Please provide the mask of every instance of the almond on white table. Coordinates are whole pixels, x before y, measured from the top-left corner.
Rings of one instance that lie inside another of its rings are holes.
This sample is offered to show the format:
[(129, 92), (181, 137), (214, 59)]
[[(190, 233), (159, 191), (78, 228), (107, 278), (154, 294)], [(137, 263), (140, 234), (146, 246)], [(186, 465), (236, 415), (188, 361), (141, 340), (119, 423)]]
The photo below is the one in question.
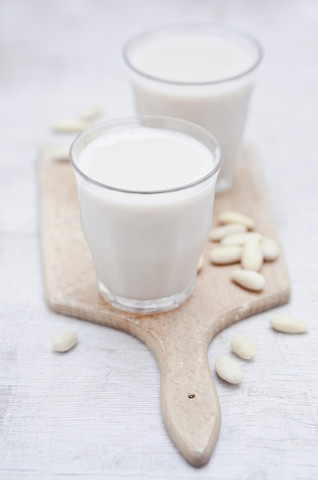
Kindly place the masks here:
[(60, 334), (59, 334), (54, 337), (52, 341), (52, 345), (53, 349), (57, 352), (63, 353), (68, 351), (74, 347), (77, 343), (78, 341), (78, 337), (76, 333), (77, 332), (64, 332)]
[(74, 119), (70, 118), (71, 119), (60, 119), (56, 121), (53, 125), (53, 129), (57, 132), (62, 133), (78, 133), (84, 130), (87, 126), (87, 122), (83, 120), (75, 118)]
[(90, 121), (96, 118), (101, 115), (101, 109), (97, 106), (93, 106), (82, 109), (78, 114), (80, 118), (85, 120), (86, 121)]
[(255, 354), (255, 347), (254, 343), (251, 339), (251, 338), (246, 335), (242, 334), (238, 334), (232, 339), (231, 344), (231, 350), (242, 359), (249, 360), (253, 358)]
[(307, 332), (308, 328), (306, 324), (300, 320), (289, 315), (285, 315), (281, 314), (279, 315), (275, 314), (270, 319), (270, 323), (273, 328), (278, 331), (285, 333), (289, 333), (294, 334)]
[(242, 381), (243, 375), (242, 371), (240, 367), (234, 359), (224, 355), (217, 358), (215, 362), (215, 369), (218, 375), (224, 380), (229, 383), (234, 384), (238, 384)]

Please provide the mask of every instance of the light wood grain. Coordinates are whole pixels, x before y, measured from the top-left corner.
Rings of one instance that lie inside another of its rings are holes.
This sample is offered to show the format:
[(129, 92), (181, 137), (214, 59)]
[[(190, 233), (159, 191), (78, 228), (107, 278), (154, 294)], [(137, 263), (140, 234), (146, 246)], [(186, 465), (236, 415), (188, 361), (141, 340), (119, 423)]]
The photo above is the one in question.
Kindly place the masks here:
[[(276, 262), (264, 265), (262, 271), (266, 279), (266, 288), (258, 294), (245, 290), (230, 282), (230, 273), (234, 266), (220, 267), (206, 265), (197, 280), (194, 294), (182, 307), (170, 312), (144, 316), (122, 312), (112, 307), (99, 295), (92, 259), (81, 230), (74, 175), (64, 153), (56, 149), (43, 149), (39, 161), (39, 176), (41, 195), (41, 227), (42, 251), (47, 302), (54, 311), (121, 329), (139, 338), (152, 350), (157, 359), (161, 373), (161, 409), (166, 427), (174, 443), (188, 461), (197, 466), (203, 465), (210, 457), (217, 439), (220, 425), (220, 409), (217, 395), (208, 364), (207, 348), (210, 342), (219, 331), (235, 322), (252, 314), (280, 305), (288, 300), (290, 288), (286, 266), (282, 253)], [(214, 218), (223, 210), (237, 210), (253, 218), (259, 231), (266, 236), (278, 239), (256, 155), (252, 147), (244, 147), (237, 163), (233, 188), (229, 191), (216, 196)], [(211, 243), (207, 243), (205, 250), (206, 260), (211, 248)]]

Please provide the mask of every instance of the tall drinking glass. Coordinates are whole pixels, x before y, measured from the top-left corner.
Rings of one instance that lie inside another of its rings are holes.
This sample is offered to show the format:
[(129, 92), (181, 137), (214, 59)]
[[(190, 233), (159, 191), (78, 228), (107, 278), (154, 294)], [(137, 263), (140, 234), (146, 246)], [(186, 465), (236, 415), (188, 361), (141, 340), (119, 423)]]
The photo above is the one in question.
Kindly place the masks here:
[(246, 121), (250, 97), (254, 85), (255, 75), (261, 60), (262, 52), (260, 45), (255, 39), (243, 32), (229, 27), (203, 23), (163, 28), (147, 32), (130, 39), (124, 49), (124, 58), (129, 71), (133, 90), (136, 110), (138, 115), (166, 115), (180, 118), (196, 123), (211, 132), (220, 142), (223, 153), (223, 165), (218, 179), (217, 191), (225, 190), (231, 187), (234, 164), (241, 141)]
[(134, 312), (145, 313), (169, 310), (180, 306), (192, 293), (196, 276), (198, 260), (211, 228), (213, 202), (216, 182), (221, 163), (221, 150), (218, 142), (210, 133), (199, 126), (183, 120), (164, 117), (136, 117), (103, 123), (88, 129), (77, 137), (71, 147), (70, 160), (76, 176), (82, 225), (85, 236), (95, 264), (99, 289), (104, 298), (117, 308)]

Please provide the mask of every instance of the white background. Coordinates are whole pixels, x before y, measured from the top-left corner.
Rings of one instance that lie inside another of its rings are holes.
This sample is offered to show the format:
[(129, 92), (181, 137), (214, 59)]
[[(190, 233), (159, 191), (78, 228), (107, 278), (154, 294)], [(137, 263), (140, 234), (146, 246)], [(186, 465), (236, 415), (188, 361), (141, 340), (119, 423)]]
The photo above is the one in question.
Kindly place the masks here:
[[(317, 360), (318, 270), (318, 2), (314, 0), (104, 0), (1, 0), (0, 5), (0, 293), (0, 480), (92, 479), (127, 479), (306, 480), (318, 478)], [(96, 104), (103, 108), (103, 120), (133, 114), (132, 99), (121, 55), (122, 44), (133, 34), (145, 29), (169, 23), (204, 20), (221, 22), (244, 29), (259, 38), (264, 47), (265, 55), (252, 103), (246, 135), (259, 149), (279, 234), (285, 250), (292, 284), (292, 300), (276, 311), (293, 314), (309, 324), (309, 334), (292, 336), (275, 333), (269, 327), (269, 313), (260, 314), (237, 324), (220, 333), (209, 348), (209, 359), (222, 406), (222, 422), (220, 436), (211, 460), (198, 470), (186, 463), (169, 439), (162, 422), (159, 403), (159, 371), (153, 356), (142, 343), (127, 334), (50, 312), (44, 304), (39, 239), (39, 208), (36, 161), (40, 147), (50, 145), (68, 145), (73, 137), (54, 134), (50, 128), (57, 118), (74, 116), (81, 108)], [(216, 377), (213, 368), (216, 356), (229, 352), (230, 339), (237, 332), (247, 332), (256, 342), (257, 355), (251, 363), (240, 361), (246, 375), (240, 387), (229, 386)], [(79, 345), (65, 356), (51, 351), (51, 338), (65, 329), (78, 331)]]

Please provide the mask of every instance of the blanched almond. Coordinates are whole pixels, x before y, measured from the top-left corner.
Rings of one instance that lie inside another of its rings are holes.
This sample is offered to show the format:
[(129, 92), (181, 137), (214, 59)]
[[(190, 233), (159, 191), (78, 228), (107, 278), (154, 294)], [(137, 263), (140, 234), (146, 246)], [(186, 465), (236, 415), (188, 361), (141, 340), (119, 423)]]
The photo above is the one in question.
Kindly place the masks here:
[(243, 375), (242, 371), (239, 365), (231, 358), (227, 356), (221, 356), (216, 359), (215, 364), (215, 369), (218, 375), (224, 380), (229, 383), (234, 384), (238, 384), (242, 381)]
[(227, 224), (219, 227), (214, 228), (210, 233), (209, 238), (209, 240), (214, 241), (221, 241), (221, 240), (229, 235), (246, 232), (247, 228), (246, 226), (238, 224)]
[(264, 288), (265, 284), (265, 278), (259, 273), (254, 271), (237, 269), (232, 272), (231, 277), (233, 281), (242, 287), (254, 291), (260, 291)]
[(199, 258), (197, 269), (197, 273), (200, 273), (203, 267), (204, 261), (204, 257), (202, 253)]
[(228, 211), (221, 213), (218, 218), (220, 224), (232, 224), (234, 223), (239, 224), (246, 226), (249, 230), (253, 230), (255, 224), (253, 220), (247, 216), (243, 214), (236, 212), (230, 211)]
[(307, 332), (308, 328), (305, 323), (295, 318), (288, 315), (273, 315), (270, 319), (270, 323), (272, 327), (276, 330), (285, 333), (290, 333), (294, 334)]
[(226, 246), (224, 247), (218, 247), (213, 249), (210, 254), (210, 259), (212, 263), (220, 265), (226, 265), (234, 263), (240, 262), (241, 257), (243, 248), (238, 246)]
[(248, 270), (259, 271), (263, 264), (263, 251), (259, 240), (253, 238), (248, 240), (243, 247), (243, 251), (241, 259), (241, 264), (243, 269)]
[(242, 334), (238, 334), (232, 339), (231, 344), (231, 350), (242, 359), (248, 360), (254, 357), (255, 353), (255, 346), (253, 342), (247, 335)]
[(87, 126), (87, 122), (83, 120), (77, 119), (63, 119), (56, 121), (53, 126), (53, 128), (56, 132), (63, 133), (75, 133), (83, 131), (86, 127)]
[(72, 348), (77, 344), (78, 338), (77, 334), (74, 332), (63, 332), (53, 338), (52, 343), (53, 349), (57, 352), (66, 352)]
[(222, 239), (221, 244), (222, 245), (238, 245), (243, 246), (250, 239), (254, 239), (258, 241), (260, 241), (263, 237), (260, 233), (256, 232), (247, 232), (243, 233), (238, 233), (226, 236), (226, 237)]
[(85, 120), (90, 121), (94, 119), (99, 116), (100, 116), (101, 112), (101, 110), (100, 108), (96, 106), (91, 106), (93, 107), (88, 107), (84, 109), (79, 112), (79, 117)]
[(273, 261), (277, 259), (279, 255), (280, 251), (279, 246), (277, 242), (269, 238), (264, 238), (262, 242), (262, 246), (263, 252), (264, 261)]

